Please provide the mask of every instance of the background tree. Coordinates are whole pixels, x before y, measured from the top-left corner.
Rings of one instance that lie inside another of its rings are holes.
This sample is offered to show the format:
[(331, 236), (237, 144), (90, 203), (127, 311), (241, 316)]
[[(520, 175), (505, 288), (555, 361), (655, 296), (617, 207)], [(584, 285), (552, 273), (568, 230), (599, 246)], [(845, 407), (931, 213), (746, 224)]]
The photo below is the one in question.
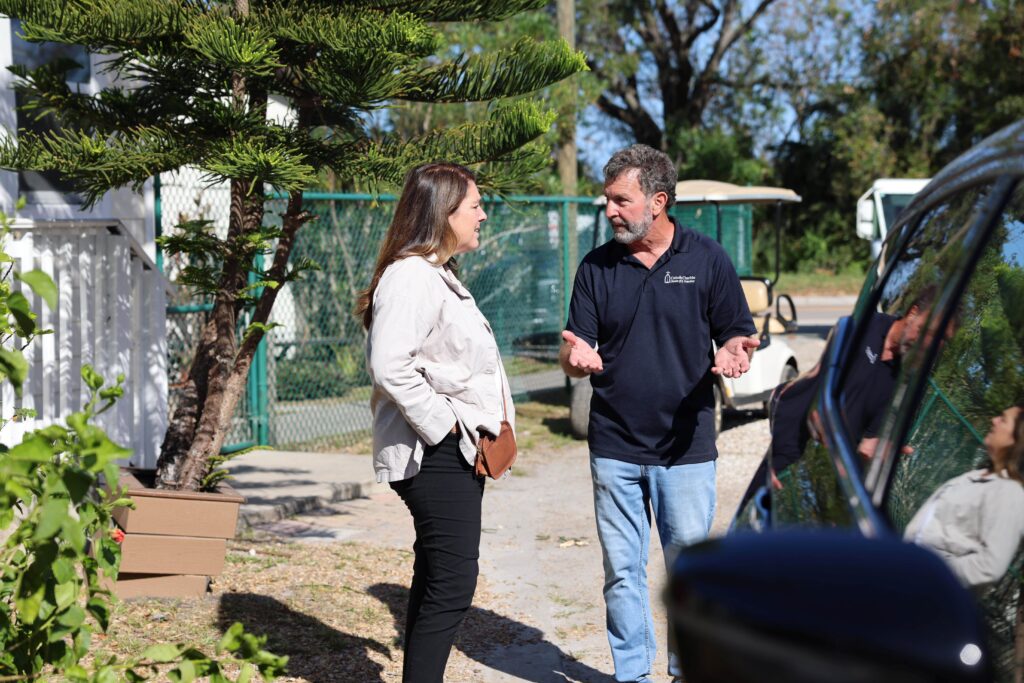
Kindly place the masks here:
[(769, 72), (778, 74), (774, 95), (787, 125), (767, 144), (777, 181), (800, 192), (805, 202), (792, 213), (802, 240), (789, 240), (784, 269), (830, 271), (862, 268), (870, 260), (868, 244), (854, 236), (855, 200), (879, 177), (928, 177), (983, 138), (1024, 115), (1024, 6), (1004, 0), (989, 3), (865, 2), (858, 0), (817, 0), (799, 14), (775, 15), (769, 43), (762, 46)]
[[(549, 130), (555, 117), (530, 100), (490, 106), (487, 118), (409, 139), (398, 135), (369, 136), (368, 115), (401, 100), (419, 102), (488, 102), (535, 91), (584, 68), (583, 57), (559, 41), (522, 40), (500, 50), (442, 58), (447, 22), (501, 19), (546, 4), (538, 0), (85, 0), (0, 0), (0, 13), (21, 20), (25, 38), (85, 45), (90, 51), (111, 56), (108, 66), (133, 87), (111, 87), (93, 96), (69, 90), (63, 75), (71, 65), (61, 61), (33, 71), (17, 70), (28, 108), (55, 115), (63, 127), (59, 133), (37, 137), (23, 131), (1, 143), (0, 167), (33, 170), (57, 169), (76, 182), (89, 204), (109, 189), (130, 183), (138, 188), (150, 176), (189, 165), (203, 170), (210, 180), (231, 183), (231, 211), (227, 236), (219, 236), (204, 222), (190, 223), (163, 244), (171, 252), (188, 253), (198, 264), (184, 269), (181, 281), (211, 298), (214, 304), (164, 442), (158, 467), (160, 487), (196, 489), (211, 458), (219, 452), (279, 288), (296, 277), (304, 264), (288, 265), (296, 232), (313, 217), (303, 209), (303, 192), (326, 168), (345, 183), (372, 190), (397, 184), (410, 166), (439, 157), (479, 167), (482, 187), (503, 191), (548, 162), (546, 147), (526, 144)], [(265, 189), (270, 185), (289, 194), (280, 229), (264, 226)], [(286, 123), (267, 119), (267, 106), (272, 94), (290, 103), (291, 115)], [(258, 271), (255, 286), (247, 281), (257, 255), (270, 251), (269, 267)], [(245, 306), (252, 306), (252, 322), (240, 338), (236, 329)]]
[[(756, 68), (758, 60), (738, 60), (735, 69), (728, 58), (742, 46), (775, 0), (761, 0), (755, 4), (731, 0), (687, 0), (679, 3), (667, 0), (581, 0), (578, 44), (588, 56), (588, 65), (605, 87), (596, 100), (597, 109), (629, 138), (667, 152), (679, 165), (705, 176), (702, 160), (710, 162), (713, 170), (737, 173), (717, 180), (748, 182), (763, 175), (761, 167), (734, 165), (732, 159), (753, 159), (753, 140), (744, 131), (733, 129), (721, 114), (726, 108), (726, 97), (751, 92), (762, 76)], [(703, 146), (694, 150), (695, 142)]]
[(774, 183), (795, 189), (805, 201), (787, 212), (792, 229), (783, 249), (784, 270), (858, 271), (868, 265), (870, 246), (854, 234), (855, 199), (878, 177), (928, 177), (980, 139), (1024, 115), (1024, 8), (1012, 0), (963, 3), (937, 3), (924, 0), (874, 2), (867, 0), (785, 0), (747, 2), (670, 0), (579, 0), (578, 41), (603, 89), (583, 135), (643, 142), (669, 152), (684, 177), (701, 176), (743, 184)]

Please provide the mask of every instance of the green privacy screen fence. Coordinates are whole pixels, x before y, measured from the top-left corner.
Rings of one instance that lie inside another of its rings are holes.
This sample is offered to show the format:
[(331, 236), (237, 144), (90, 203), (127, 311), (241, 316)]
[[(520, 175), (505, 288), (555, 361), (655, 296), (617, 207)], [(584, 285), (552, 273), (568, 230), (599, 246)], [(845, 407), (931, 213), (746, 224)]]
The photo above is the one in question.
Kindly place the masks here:
[[(393, 213), (395, 197), (351, 194), (305, 193), (305, 206), (318, 218), (301, 229), (291, 258), (316, 261), (320, 270), (308, 271), (300, 282), (291, 283), (278, 295), (271, 321), (280, 324), (266, 335), (250, 374), (247, 395), (236, 414), (226, 449), (233, 450), (260, 443), (283, 449), (332, 450), (367, 441), (370, 428), (369, 389), (364, 357), (365, 333), (352, 312), (358, 291), (368, 283), (381, 239)], [(611, 235), (600, 208), (588, 197), (517, 196), (484, 202), (488, 218), (482, 229), (480, 249), (460, 258), (460, 275), (494, 329), (514, 393), (521, 397), (566, 386), (555, 360), (559, 334), (564, 325), (571, 282), (569, 227), (574, 220), (578, 256), (586, 255), (596, 240), (605, 242)], [(160, 193), (161, 229), (169, 231), (184, 218), (204, 218), (226, 223), (227, 195), (209, 187), (198, 196), (194, 184), (164, 182)], [(189, 354), (210, 306), (182, 298), (168, 308), (168, 320), (172, 397), (190, 362)], [(750, 273), (750, 213), (748, 207), (723, 207), (723, 242), (742, 274)], [(717, 226), (713, 207), (677, 207), (673, 210), (684, 223), (713, 237)], [(267, 221), (279, 220), (285, 202), (281, 197), (268, 200)], [(165, 270), (172, 278), (180, 264), (164, 263)]]

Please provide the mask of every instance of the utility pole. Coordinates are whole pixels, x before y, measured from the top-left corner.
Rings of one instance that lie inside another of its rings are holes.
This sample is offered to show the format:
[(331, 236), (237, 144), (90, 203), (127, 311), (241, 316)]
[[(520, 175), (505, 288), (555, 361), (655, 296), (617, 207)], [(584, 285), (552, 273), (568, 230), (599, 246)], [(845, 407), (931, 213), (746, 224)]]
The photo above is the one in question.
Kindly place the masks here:
[[(559, 138), (557, 161), (563, 196), (576, 196), (578, 191), (576, 131), (576, 87), (570, 78), (568, 86), (572, 88), (572, 94), (563, 110), (559, 112), (558, 128)], [(565, 233), (568, 237), (567, 261), (566, 266), (568, 283), (573, 281), (579, 258), (577, 231), (577, 207), (575, 203), (569, 203), (561, 213), (567, 224)], [(557, 0), (557, 21), (560, 35), (573, 50), (576, 46), (575, 33), (575, 0)], [(566, 291), (564, 295), (568, 298), (570, 292)]]

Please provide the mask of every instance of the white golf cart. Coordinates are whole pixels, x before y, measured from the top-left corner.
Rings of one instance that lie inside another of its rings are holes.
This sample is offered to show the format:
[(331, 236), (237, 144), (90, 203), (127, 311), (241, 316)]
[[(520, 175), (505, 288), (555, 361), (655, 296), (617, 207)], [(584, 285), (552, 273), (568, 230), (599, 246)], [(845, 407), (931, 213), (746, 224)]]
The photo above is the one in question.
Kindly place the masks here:
[[(769, 394), (779, 384), (798, 376), (798, 365), (793, 351), (783, 339), (771, 335), (796, 331), (797, 326), (795, 305), (787, 294), (776, 295), (773, 290), (779, 274), (779, 250), (781, 235), (781, 208), (784, 203), (799, 203), (802, 198), (790, 189), (765, 187), (745, 187), (709, 180), (680, 181), (676, 187), (676, 206), (701, 205), (713, 208), (715, 215), (713, 236), (722, 244), (722, 207), (732, 205), (775, 205), (775, 277), (740, 276), (743, 290), (762, 343), (754, 354), (749, 371), (738, 379), (718, 378), (715, 387), (715, 434), (721, 431), (723, 410), (766, 410)], [(570, 418), (574, 434), (581, 437), (586, 435), (589, 418), (589, 407), (592, 390), (588, 377), (572, 383)], [(594, 204), (601, 206), (606, 202), (602, 196)], [(595, 228), (594, 241), (596, 246), (600, 232)], [(738, 255), (727, 248), (735, 263)]]

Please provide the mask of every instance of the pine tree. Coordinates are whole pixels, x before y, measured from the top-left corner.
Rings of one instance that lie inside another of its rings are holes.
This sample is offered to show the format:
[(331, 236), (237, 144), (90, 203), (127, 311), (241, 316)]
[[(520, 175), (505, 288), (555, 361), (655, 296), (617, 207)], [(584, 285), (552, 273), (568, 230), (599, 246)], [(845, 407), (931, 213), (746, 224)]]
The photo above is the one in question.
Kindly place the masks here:
[[(129, 184), (137, 189), (151, 176), (189, 166), (202, 170), (211, 181), (228, 181), (232, 193), (228, 234), (221, 238), (205, 223), (186, 224), (164, 242), (165, 249), (187, 255), (193, 264), (179, 279), (215, 303), (197, 348), (186, 387), (170, 421), (157, 468), (160, 487), (196, 490), (207, 471), (210, 458), (219, 452), (280, 287), (297, 277), (305, 264), (288, 264), (296, 232), (313, 217), (303, 207), (303, 191), (328, 169), (339, 179), (372, 191), (399, 183), (410, 166), (442, 158), (476, 167), (482, 188), (502, 192), (548, 162), (548, 148), (532, 142), (550, 128), (556, 116), (523, 96), (585, 69), (584, 58), (561, 41), (520, 40), (500, 50), (443, 58), (446, 22), (495, 21), (547, 4), (537, 0), (0, 0), (0, 13), (20, 20), (24, 39), (82, 45), (109, 58), (108, 68), (133, 87), (111, 86), (92, 96), (70, 90), (63, 74), (75, 65), (64, 60), (31, 71), (13, 66), (27, 108), (56, 117), (60, 132), (38, 135), (23, 131), (0, 142), (0, 168), (32, 170), (56, 169), (75, 182), (89, 205), (113, 188)], [(493, 102), (487, 118), (410, 139), (368, 135), (365, 114), (397, 102)], [(273, 188), (289, 195), (279, 229), (264, 226), (265, 191)], [(284, 97), (295, 116), (286, 124), (267, 120), (268, 97)], [(256, 255), (271, 253), (269, 268), (258, 269), (256, 285), (248, 283)], [(252, 307), (251, 323), (239, 337), (236, 326), (244, 307)]]

